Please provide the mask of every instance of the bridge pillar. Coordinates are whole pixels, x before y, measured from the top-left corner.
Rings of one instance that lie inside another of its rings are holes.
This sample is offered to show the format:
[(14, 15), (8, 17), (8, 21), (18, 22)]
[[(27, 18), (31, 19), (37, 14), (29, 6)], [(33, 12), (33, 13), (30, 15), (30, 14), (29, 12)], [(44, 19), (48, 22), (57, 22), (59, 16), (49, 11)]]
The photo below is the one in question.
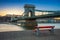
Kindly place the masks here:
[(34, 29), (35, 26), (37, 26), (37, 24), (36, 20), (24, 20), (26, 21), (24, 25), (27, 29)]
[[(35, 6), (34, 5), (26, 4), (24, 7), (25, 10), (24, 17), (33, 17), (35, 16)], [(25, 22), (24, 26), (28, 28), (26, 29), (33, 29), (35, 25), (36, 27), (37, 25), (36, 19), (26, 19)], [(30, 16), (29, 15), (30, 12)]]

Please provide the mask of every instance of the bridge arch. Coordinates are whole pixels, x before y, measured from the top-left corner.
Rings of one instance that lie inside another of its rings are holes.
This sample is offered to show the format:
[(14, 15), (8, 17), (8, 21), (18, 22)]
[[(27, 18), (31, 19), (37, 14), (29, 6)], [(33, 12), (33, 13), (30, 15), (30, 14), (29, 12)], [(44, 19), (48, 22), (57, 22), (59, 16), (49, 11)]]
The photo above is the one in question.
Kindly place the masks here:
[(24, 16), (29, 17), (29, 13), (30, 15), (30, 17), (35, 16), (35, 6), (33, 5), (26, 4), (24, 7), (25, 11)]

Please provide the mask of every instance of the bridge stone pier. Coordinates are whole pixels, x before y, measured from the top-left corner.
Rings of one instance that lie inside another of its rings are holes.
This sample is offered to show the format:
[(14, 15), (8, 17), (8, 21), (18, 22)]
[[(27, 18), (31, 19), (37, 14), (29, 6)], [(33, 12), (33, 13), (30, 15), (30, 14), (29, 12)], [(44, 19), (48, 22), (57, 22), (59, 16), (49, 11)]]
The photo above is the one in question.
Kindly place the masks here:
[[(24, 6), (25, 12), (24, 13), (24, 17), (31, 17), (35, 16), (35, 7), (36, 6), (27, 4)], [(26, 19), (24, 25), (26, 27), (29, 29), (33, 29), (35, 25), (36, 27), (37, 24), (36, 19)]]

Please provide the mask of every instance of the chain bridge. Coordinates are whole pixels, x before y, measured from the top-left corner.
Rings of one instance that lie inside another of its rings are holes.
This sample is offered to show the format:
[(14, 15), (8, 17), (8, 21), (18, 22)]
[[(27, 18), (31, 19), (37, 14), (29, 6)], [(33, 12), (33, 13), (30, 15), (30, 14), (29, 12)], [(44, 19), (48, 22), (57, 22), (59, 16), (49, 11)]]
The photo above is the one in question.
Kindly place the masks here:
[[(24, 16), (21, 17), (20, 18), (17, 18), (15, 20), (25, 20), (25, 19), (40, 19), (40, 18), (51, 18), (51, 17), (60, 17), (60, 11), (47, 11), (47, 10), (37, 10), (37, 9), (36, 10), (34, 5), (31, 5), (31, 4), (27, 4), (24, 7), (25, 10), (23, 14)], [(40, 16), (36, 16), (35, 13), (37, 11), (37, 12), (40, 12), (43, 13)], [(44, 14), (45, 11), (47, 14)], [(30, 14), (30, 17), (29, 14)], [(14, 20), (14, 19), (13, 20)]]
[[(24, 6), (24, 10), (25, 10), (23, 14), (24, 16), (18, 18), (12, 19), (12, 21), (16, 20), (15, 21), (21, 20), (25, 20), (24, 26), (29, 27), (33, 27), (37, 25), (36, 19), (47, 18), (60, 17), (60, 11), (53, 11), (41, 10), (34, 9), (36, 8), (35, 5), (27, 4), (25, 5)], [(40, 12), (41, 15), (37, 16), (36, 17), (35, 12)], [(29, 22), (29, 23), (28, 24), (28, 22)], [(23, 24), (22, 23), (22, 25), (23, 25)]]

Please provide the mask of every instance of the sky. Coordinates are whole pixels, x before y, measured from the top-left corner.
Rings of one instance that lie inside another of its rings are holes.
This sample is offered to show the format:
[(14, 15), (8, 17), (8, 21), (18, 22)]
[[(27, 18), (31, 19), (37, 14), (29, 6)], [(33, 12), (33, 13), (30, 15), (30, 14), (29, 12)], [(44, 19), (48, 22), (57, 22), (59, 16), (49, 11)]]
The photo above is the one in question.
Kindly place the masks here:
[(51, 10), (56, 11), (60, 10), (60, 0), (0, 0), (0, 14), (4, 15), (3, 14), (3, 13), (6, 14), (7, 12), (7, 14), (11, 13), (9, 14), (15, 13), (15, 15), (18, 11), (18, 14), (22, 14), (24, 11), (24, 5), (27, 4), (31, 4), (36, 6), (36, 9), (41, 10)]

